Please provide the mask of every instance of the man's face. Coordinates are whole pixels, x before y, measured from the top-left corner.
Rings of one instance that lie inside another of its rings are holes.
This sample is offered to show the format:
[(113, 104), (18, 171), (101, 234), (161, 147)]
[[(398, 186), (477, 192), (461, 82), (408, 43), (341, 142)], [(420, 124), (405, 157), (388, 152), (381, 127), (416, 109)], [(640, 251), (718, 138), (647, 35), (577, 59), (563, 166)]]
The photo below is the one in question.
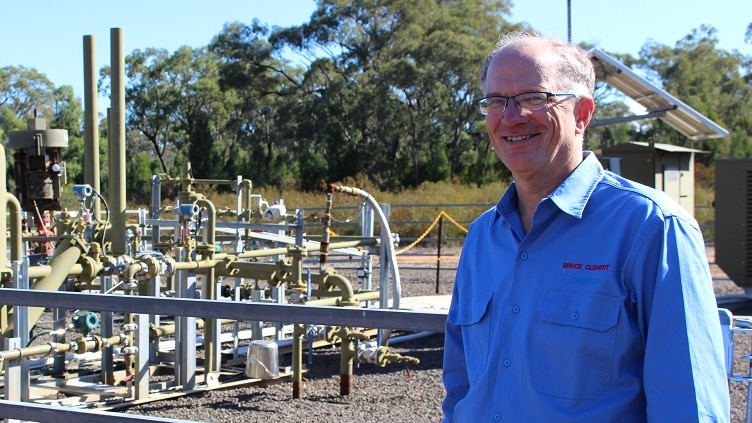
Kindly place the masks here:
[[(550, 103), (538, 110), (522, 112), (511, 99), (503, 113), (486, 117), (489, 134), (493, 148), (502, 161), (510, 170), (516, 180), (528, 177), (543, 178), (543, 182), (561, 180), (573, 170), (582, 159), (581, 137), (576, 137), (585, 129), (578, 126), (575, 110), (580, 102), (574, 97), (554, 97)], [(540, 44), (528, 41), (503, 50), (496, 55), (490, 64), (484, 90), (484, 96), (510, 96), (528, 92), (539, 91), (559, 93), (559, 84), (555, 69), (553, 55)]]

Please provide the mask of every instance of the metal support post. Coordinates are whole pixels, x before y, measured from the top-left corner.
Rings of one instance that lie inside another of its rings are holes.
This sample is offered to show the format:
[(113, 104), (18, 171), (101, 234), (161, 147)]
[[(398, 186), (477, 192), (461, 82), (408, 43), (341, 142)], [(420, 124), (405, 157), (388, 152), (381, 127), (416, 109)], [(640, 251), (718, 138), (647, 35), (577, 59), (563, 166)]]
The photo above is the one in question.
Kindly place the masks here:
[[(19, 339), (20, 347), (25, 347), (29, 342), (29, 323), (28, 306), (23, 306), (15, 305), (13, 317), (14, 323), (14, 337)], [(22, 261), (13, 261), (12, 266), (15, 277), (14, 285), (18, 289), (29, 290), (29, 264), (27, 259)], [(19, 384), (20, 399), (25, 402), (29, 402), (29, 363), (28, 358), (21, 358), (19, 361), (19, 367), (21, 372)]]
[[(114, 364), (113, 357), (113, 346), (107, 346), (101, 350), (101, 368), (100, 381), (106, 385), (115, 385), (115, 380), (113, 368)], [(103, 338), (110, 338), (113, 334), (113, 312), (107, 311), (101, 311), (101, 333)], [(112, 288), (112, 276), (103, 276), (100, 278), (101, 282), (101, 290), (103, 294), (109, 293)]]
[[(285, 291), (286, 293), (286, 284), (284, 283), (276, 287), (271, 288), (273, 302), (276, 304), (285, 304), (286, 302)], [(284, 338), (283, 332), (283, 328), (284, 324), (279, 322), (274, 322), (275, 332), (276, 334), (275, 339), (278, 341)]]
[[(53, 374), (60, 376), (64, 375), (66, 364), (66, 356), (65, 352), (55, 352), (53, 358)], [(60, 308), (53, 308), (53, 330), (57, 331), (60, 330), (64, 331), (67, 325), (65, 321), (66, 317), (65, 310)], [(52, 341), (56, 343), (66, 343), (66, 334), (56, 334), (52, 336)]]
[[(183, 386), (183, 390), (190, 390), (194, 389), (196, 382), (196, 318), (180, 316), (176, 318), (175, 366), (176, 378), (179, 385)], [(195, 298), (196, 288), (196, 277), (185, 270), (178, 270), (177, 275), (177, 279), (176, 293), (178, 298)], [(176, 248), (176, 254), (182, 262), (185, 258), (185, 250), (183, 246)]]
[[(259, 321), (251, 321), (250, 324), (252, 332), (252, 340), (263, 340), (262, 327), (263, 322)], [(253, 289), (251, 292), (251, 301), (257, 303), (263, 300), (264, 291), (259, 289)]]
[(150, 373), (149, 362), (149, 315), (143, 314), (136, 314), (134, 320), (137, 326), (134, 338), (134, 345), (128, 347), (137, 349), (135, 362), (136, 370), (136, 379), (135, 400), (144, 400), (148, 398), (149, 394)]
[[(21, 365), (22, 362), (28, 360), (25, 358), (20, 358), (16, 360), (4, 360), (4, 399), (11, 401), (21, 401), (22, 394), (20, 389), (16, 389), (23, 383), (22, 378), (24, 373), (28, 374), (28, 372), (24, 372)], [(4, 350), (7, 351), (12, 349), (21, 348), (22, 344), (19, 338), (6, 338), (4, 341)], [(4, 418), (3, 423), (19, 423), (20, 420)]]
[[(391, 239), (381, 243), (380, 248), (380, 258), (379, 262), (380, 266), (380, 308), (385, 309), (389, 308), (389, 276), (390, 272), (389, 263), (389, 249), (385, 242), (391, 242)], [(382, 210), (388, 221), (391, 209), (390, 204), (381, 204)], [(377, 339), (378, 345), (383, 345), (383, 338), (385, 329), (379, 329), (377, 332)]]
[[(374, 231), (374, 217), (372, 208), (366, 204), (364, 207), (361, 207), (361, 236), (366, 237), (373, 237)], [(367, 291), (372, 289), (372, 255), (364, 253), (361, 257), (361, 266), (363, 270), (363, 275), (361, 278), (362, 285)]]
[(442, 234), (443, 218), (443, 214), (439, 216), (438, 226), (437, 249), (436, 276), (435, 293), (439, 294), (440, 271), (441, 265), (441, 252)]
[[(745, 423), (752, 423), (752, 350), (742, 357), (749, 360), (748, 375), (738, 375), (734, 373), (733, 361), (727, 365), (727, 372), (729, 375), (729, 380), (733, 382), (741, 382), (747, 384), (747, 395), (745, 419)], [(724, 340), (724, 343), (730, 344), (731, 353), (727, 360), (733, 360), (733, 350), (735, 334), (743, 333), (749, 336), (752, 335), (752, 321), (745, 319), (734, 319), (734, 326), (730, 330), (730, 340)]]
[[(155, 275), (149, 286), (149, 295), (158, 298), (161, 294), (161, 282), (162, 280), (160, 275)], [(159, 359), (158, 355), (159, 351), (159, 337), (155, 337), (155, 339), (149, 343), (149, 359), (151, 363), (157, 363)], [(159, 328), (160, 324), (160, 316), (155, 314), (156, 315), (149, 315), (149, 324)]]

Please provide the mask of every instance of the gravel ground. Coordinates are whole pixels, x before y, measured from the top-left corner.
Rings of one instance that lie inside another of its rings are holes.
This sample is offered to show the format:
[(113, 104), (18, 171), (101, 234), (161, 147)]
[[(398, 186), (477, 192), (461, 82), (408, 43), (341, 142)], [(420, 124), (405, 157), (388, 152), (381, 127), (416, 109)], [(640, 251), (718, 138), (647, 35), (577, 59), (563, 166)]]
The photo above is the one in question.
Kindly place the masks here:
[[(393, 351), (420, 359), (420, 364), (407, 367), (401, 364), (395, 364), (382, 368), (375, 365), (361, 365), (354, 370), (354, 386), (351, 395), (339, 396), (339, 367), (340, 355), (337, 347), (325, 347), (315, 351), (305, 379), (302, 399), (292, 399), (292, 386), (290, 382), (202, 392), (172, 399), (134, 406), (124, 411), (133, 414), (206, 422), (260, 422), (272, 419), (279, 421), (286, 419), (320, 422), (338, 422), (347, 421), (370, 422), (388, 421), (397, 422), (436, 422), (441, 420), (441, 403), (444, 393), (441, 377), (443, 335), (436, 334), (391, 346)], [(398, 257), (404, 297), (436, 295), (436, 249), (419, 249)], [(746, 415), (748, 384), (740, 382), (730, 382), (732, 423), (745, 423)], [(732, 282), (715, 263), (714, 249), (710, 245), (707, 250), (716, 295), (742, 294), (743, 290)], [(439, 284), (439, 294), (448, 295), (451, 291), (458, 249), (443, 248)], [(735, 341), (734, 374), (749, 375), (749, 361), (742, 356), (750, 352), (750, 334), (736, 334)], [(282, 354), (279, 365), (289, 365), (290, 354)], [(347, 265), (334, 265), (340, 272), (347, 275)]]

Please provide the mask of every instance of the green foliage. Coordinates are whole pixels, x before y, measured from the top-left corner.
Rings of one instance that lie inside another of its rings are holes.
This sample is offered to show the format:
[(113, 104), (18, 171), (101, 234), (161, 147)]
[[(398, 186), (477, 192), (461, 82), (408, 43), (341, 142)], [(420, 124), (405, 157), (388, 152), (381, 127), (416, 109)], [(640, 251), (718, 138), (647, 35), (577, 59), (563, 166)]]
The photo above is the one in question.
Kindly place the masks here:
[(129, 156), (126, 162), (126, 172), (127, 200), (129, 203), (140, 204), (147, 204), (150, 198), (152, 173), (153, 164), (148, 155), (142, 152), (135, 156)]
[(678, 42), (674, 48), (649, 42), (641, 49), (639, 66), (661, 81), (664, 88), (701, 113), (733, 133), (731, 140), (705, 140), (702, 145), (693, 145), (676, 131), (661, 122), (657, 122), (644, 132), (641, 140), (647, 140), (652, 137), (656, 142), (666, 142), (679, 145), (693, 146), (711, 152), (698, 158), (710, 165), (715, 159), (725, 157), (749, 157), (749, 147), (752, 129), (752, 87), (743, 72), (750, 72), (750, 60), (735, 51), (729, 52), (717, 49), (718, 40), (715, 35), (717, 31), (713, 27), (701, 26)]
[(84, 184), (84, 175), (83, 171), (84, 167), (84, 141), (82, 137), (78, 136), (79, 137), (69, 137), (68, 148), (63, 150), (62, 159), (65, 163), (66, 167), (66, 173), (68, 184)]
[[(319, 194), (327, 182), (351, 181), (381, 196), (419, 194), (435, 184), (452, 184), (467, 194), (472, 186), (482, 190), (510, 180), (510, 175), (489, 144), (485, 122), (473, 105), (481, 93), (478, 78), (481, 62), (500, 34), (525, 26), (509, 22), (510, 0), (319, 0), (309, 22), (287, 28), (269, 27), (256, 21), (228, 23), (205, 47), (193, 48), (184, 46), (172, 52), (156, 48), (136, 50), (126, 57), (126, 122), (129, 193), (136, 200), (147, 198), (151, 174), (178, 176), (189, 162), (194, 178), (230, 180), (241, 174), (260, 189)], [(728, 138), (692, 142), (660, 120), (591, 126), (585, 135), (588, 149), (597, 149), (631, 141), (653, 141), (699, 148), (711, 153), (698, 156), (698, 164), (710, 170), (716, 158), (752, 156), (752, 57), (719, 49), (714, 28), (701, 26), (670, 47), (648, 41), (637, 57), (615, 53), (616, 57), (731, 132)], [(51, 127), (69, 130), (70, 146), (64, 154), (70, 183), (83, 183), (83, 149), (81, 133), (82, 108), (69, 86), (56, 87), (39, 71), (22, 67), (0, 67), (0, 135), (25, 128), (26, 119), (35, 114), (46, 117)], [(601, 80), (596, 91), (596, 121), (632, 115), (626, 100)], [(107, 169), (106, 121), (101, 122), (100, 168)], [(102, 92), (108, 91), (110, 68), (100, 70)], [(102, 190), (107, 193), (108, 177), (106, 170), (101, 174)], [(459, 189), (450, 189), (432, 194), (442, 199)]]

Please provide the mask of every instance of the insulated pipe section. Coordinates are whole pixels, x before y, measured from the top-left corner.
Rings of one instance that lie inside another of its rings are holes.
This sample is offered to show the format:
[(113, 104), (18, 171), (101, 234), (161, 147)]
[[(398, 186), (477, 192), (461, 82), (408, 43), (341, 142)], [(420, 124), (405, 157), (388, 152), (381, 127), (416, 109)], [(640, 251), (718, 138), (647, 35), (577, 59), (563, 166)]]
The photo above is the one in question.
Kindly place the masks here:
[(399, 309), (400, 305), (401, 289), (401, 285), (394, 246), (391, 236), (391, 231), (387, 220), (380, 206), (370, 194), (358, 188), (329, 184), (327, 190), (329, 192), (342, 192), (354, 196), (359, 196), (365, 199), (369, 204), (376, 214), (380, 224), (380, 229), (382, 241), (385, 245), (391, 264), (394, 294), (393, 295), (393, 309)]

